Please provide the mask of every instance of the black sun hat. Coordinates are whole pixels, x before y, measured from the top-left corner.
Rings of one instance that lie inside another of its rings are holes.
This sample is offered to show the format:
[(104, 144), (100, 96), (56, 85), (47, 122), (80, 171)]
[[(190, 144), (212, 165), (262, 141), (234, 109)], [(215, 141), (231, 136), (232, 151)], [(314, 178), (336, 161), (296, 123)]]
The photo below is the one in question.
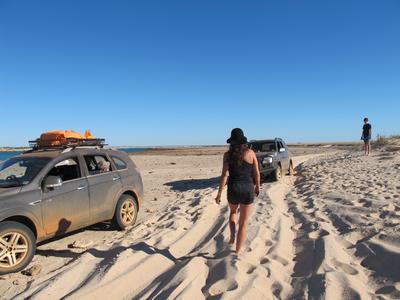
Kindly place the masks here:
[(227, 143), (232, 144), (245, 144), (247, 143), (247, 139), (244, 135), (243, 130), (239, 128), (234, 128), (231, 132), (231, 136), (227, 141)]

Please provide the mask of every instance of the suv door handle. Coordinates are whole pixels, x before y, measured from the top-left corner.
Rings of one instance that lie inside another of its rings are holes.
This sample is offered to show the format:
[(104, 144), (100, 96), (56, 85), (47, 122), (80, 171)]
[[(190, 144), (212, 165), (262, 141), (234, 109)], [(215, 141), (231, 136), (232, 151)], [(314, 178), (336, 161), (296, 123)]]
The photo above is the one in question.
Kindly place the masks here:
[(86, 186), (81, 186), (76, 189), (78, 190), (82, 190), (88, 187)]
[(34, 205), (38, 204), (42, 202), (42, 200), (38, 200), (36, 201), (30, 202), (29, 205)]
[(119, 179), (119, 177), (113, 177), (112, 180), (115, 181)]

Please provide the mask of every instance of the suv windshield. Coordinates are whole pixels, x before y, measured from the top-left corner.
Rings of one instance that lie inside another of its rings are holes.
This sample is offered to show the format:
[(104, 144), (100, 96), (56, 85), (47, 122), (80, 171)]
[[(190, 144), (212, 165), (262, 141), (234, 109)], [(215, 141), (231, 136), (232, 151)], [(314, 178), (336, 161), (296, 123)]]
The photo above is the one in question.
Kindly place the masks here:
[(275, 141), (268, 141), (270, 142), (265, 142), (249, 143), (249, 148), (253, 150), (255, 152), (275, 152), (276, 150), (276, 146)]
[(0, 164), (0, 188), (16, 187), (28, 184), (33, 180), (36, 176), (49, 161), (51, 159), (47, 158), (27, 157), (20, 156), (12, 158)]

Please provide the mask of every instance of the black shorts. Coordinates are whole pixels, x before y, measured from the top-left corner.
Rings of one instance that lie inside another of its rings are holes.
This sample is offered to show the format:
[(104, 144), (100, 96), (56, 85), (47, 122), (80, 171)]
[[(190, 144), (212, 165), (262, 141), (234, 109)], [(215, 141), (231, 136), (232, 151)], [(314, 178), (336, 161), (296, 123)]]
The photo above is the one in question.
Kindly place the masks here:
[(254, 201), (255, 195), (255, 191), (254, 184), (251, 182), (231, 182), (233, 183), (228, 183), (228, 187), (227, 196), (228, 202), (234, 205), (241, 204), (248, 205), (253, 203)]

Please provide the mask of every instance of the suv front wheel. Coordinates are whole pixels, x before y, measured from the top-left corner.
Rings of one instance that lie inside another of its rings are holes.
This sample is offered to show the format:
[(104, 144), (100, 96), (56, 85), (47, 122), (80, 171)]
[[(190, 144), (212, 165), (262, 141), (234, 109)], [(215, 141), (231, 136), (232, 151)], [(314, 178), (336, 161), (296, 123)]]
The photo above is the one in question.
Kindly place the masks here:
[(292, 160), (290, 160), (290, 163), (288, 173), (290, 176), (294, 175), (294, 169)]
[(36, 246), (35, 237), (32, 231), (26, 226), (20, 223), (11, 221), (6, 221), (1, 223), (0, 224), (0, 275), (21, 271), (23, 269), (30, 263), (36, 250)]
[(120, 230), (123, 230), (130, 226), (134, 225), (136, 221), (138, 212), (138, 207), (137, 203), (134, 198), (128, 195), (122, 195), (118, 201), (113, 219), (113, 223), (116, 228)]
[(281, 180), (283, 175), (282, 170), (282, 168), (280, 164), (279, 163), (274, 171), (273, 176), (275, 181), (279, 181)]

